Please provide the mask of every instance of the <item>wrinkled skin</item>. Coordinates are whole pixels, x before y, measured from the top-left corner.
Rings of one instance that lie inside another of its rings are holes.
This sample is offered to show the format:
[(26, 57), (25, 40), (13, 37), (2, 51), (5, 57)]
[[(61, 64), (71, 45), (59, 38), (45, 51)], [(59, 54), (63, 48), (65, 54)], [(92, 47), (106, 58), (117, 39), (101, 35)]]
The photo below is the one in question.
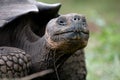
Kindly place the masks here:
[[(83, 49), (87, 44), (89, 36), (89, 32), (86, 21), (85, 17), (83, 15), (75, 14), (74, 13), (72, 14), (62, 15), (57, 18), (54, 19), (49, 22), (46, 28), (45, 38), (48, 44), (48, 46), (57, 52), (55, 55), (57, 55), (57, 59), (62, 55), (67, 57), (68, 56), (70, 57), (64, 61), (64, 59), (62, 58), (59, 59), (63, 59), (63, 62), (62, 60), (56, 65), (61, 64), (60, 68), (59, 66), (58, 69), (58, 75), (60, 76), (60, 80), (86, 80), (86, 75), (87, 73), (85, 63), (84, 51)], [(60, 63), (64, 62), (63, 63), (63, 64)]]
[[(59, 17), (52, 20), (48, 23), (46, 30), (46, 35), (45, 33), (46, 40), (50, 46), (51, 48), (56, 49), (63, 50), (64, 52), (68, 52), (69, 54), (69, 51), (73, 52), (79, 49), (80, 49), (84, 48), (87, 44), (88, 39), (89, 35), (88, 36), (89, 32), (87, 28), (86, 20), (84, 16), (76, 14), (69, 14), (60, 16)], [(72, 45), (72, 49), (71, 47)]]
[[(41, 32), (46, 33), (42, 36), (36, 35), (32, 29), (33, 26), (36, 26), (32, 18), (30, 18), (30, 16), (25, 15), (22, 17), (17, 19), (11, 23), (7, 25), (5, 25), (10, 27), (9, 28), (7, 27), (4, 28), (4, 31), (6, 31), (7, 37), (3, 37), (3, 39), (7, 41), (8, 40), (7, 45), (5, 42), (0, 44), (2, 46), (16, 47), (22, 49), (28, 54), (31, 56), (31, 64), (30, 74), (31, 74), (44, 70), (51, 68), (55, 69), (55, 67), (57, 67), (57, 71), (55, 71), (55, 73), (48, 75), (44, 78), (39, 78), (42, 80), (58, 80), (56, 76), (56, 72), (59, 76), (60, 80), (85, 80), (86, 76), (85, 60), (84, 55), (83, 49), (87, 44), (89, 36), (89, 29), (88, 31), (86, 20), (84, 16), (77, 14), (69, 14), (65, 15), (62, 15), (49, 21), (46, 27), (46, 30)], [(10, 31), (9, 31), (10, 28), (12, 30)], [(4, 34), (4, 32), (0, 33), (3, 34)], [(76, 67), (71, 67), (74, 66)], [(17, 24), (16, 22), (17, 20)]]

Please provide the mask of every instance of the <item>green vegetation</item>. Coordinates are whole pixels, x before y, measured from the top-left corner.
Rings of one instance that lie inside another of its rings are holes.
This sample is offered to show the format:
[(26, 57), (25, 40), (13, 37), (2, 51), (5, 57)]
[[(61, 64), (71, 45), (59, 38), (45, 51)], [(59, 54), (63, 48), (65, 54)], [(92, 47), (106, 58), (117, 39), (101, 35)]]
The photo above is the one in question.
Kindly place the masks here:
[(83, 14), (87, 17), (88, 23), (88, 24), (90, 27), (91, 32), (90, 36), (89, 43), (86, 49), (85, 48), (86, 53), (86, 57), (88, 72), (87, 80), (120, 80), (120, 43), (120, 37), (119, 33), (120, 27), (120, 5), (119, 7), (120, 0), (38, 0), (43, 2), (54, 3), (58, 2), (62, 3), (62, 5), (60, 13), (62, 14), (71, 13), (71, 12)]

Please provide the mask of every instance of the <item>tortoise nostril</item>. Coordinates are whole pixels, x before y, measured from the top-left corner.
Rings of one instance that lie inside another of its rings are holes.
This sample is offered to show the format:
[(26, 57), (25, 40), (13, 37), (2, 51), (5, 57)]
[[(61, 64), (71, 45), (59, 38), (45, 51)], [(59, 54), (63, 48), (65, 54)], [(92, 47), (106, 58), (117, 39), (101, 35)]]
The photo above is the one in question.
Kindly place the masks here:
[(76, 15), (75, 15), (73, 19), (75, 21), (79, 21), (80, 20), (80, 16)]
[(76, 20), (76, 18), (73, 19)]

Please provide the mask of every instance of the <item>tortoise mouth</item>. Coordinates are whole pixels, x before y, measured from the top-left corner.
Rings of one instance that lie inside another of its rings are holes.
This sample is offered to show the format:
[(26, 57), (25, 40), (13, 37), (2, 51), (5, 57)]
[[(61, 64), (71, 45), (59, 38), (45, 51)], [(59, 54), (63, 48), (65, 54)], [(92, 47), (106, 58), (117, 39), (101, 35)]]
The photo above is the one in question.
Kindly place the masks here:
[(86, 31), (78, 31), (80, 30), (76, 31), (72, 30), (73, 31), (66, 31), (56, 32), (55, 35), (61, 35), (70, 33), (79, 34), (81, 33), (84, 34), (88, 35), (90, 33), (88, 31), (84, 32)]
[[(88, 40), (89, 37), (89, 31), (80, 31), (80, 30), (76, 31), (75, 30), (69, 30), (69, 31), (61, 31), (61, 32), (57, 32), (54, 34), (55, 38), (54, 39), (59, 41), (59, 40), (62, 40), (62, 41), (70, 41), (71, 42), (71, 41), (81, 41), (81, 40)], [(59, 38), (58, 37), (59, 37)], [(58, 38), (58, 39), (57, 39)]]
[(54, 33), (54, 35), (62, 35), (71, 33), (76, 34), (84, 34), (89, 35), (89, 30), (85, 29), (85, 30), (78, 27), (74, 28), (76, 27), (70, 27), (72, 28), (68, 28), (63, 30), (59, 30)]
[(62, 35), (62, 39), (64, 37), (68, 40), (79, 40), (84, 38), (87, 39), (89, 38), (89, 31), (75, 30), (67, 30), (65, 31), (57, 32), (53, 35), (61, 37)]

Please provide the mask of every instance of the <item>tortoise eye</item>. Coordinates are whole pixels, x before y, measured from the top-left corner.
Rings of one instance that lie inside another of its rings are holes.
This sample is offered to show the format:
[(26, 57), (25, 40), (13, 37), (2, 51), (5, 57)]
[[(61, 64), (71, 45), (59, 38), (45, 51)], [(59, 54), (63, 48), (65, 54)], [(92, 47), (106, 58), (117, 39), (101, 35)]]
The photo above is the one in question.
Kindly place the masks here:
[(67, 23), (67, 21), (65, 17), (59, 17), (57, 20), (57, 24), (62, 25), (60, 26), (65, 26)]

